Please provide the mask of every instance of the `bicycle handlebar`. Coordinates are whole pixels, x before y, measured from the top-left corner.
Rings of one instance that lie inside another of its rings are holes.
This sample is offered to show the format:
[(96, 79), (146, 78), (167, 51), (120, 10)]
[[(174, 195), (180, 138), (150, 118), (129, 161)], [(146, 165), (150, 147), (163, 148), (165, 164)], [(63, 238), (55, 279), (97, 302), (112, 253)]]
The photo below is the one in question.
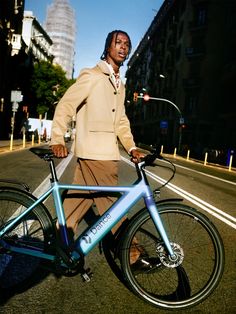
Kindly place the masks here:
[(50, 159), (55, 158), (55, 156), (51, 149), (46, 148), (42, 148), (32, 147), (34, 148), (30, 148), (29, 150), (40, 158), (46, 160), (44, 161), (49, 161)]
[[(160, 189), (164, 187), (174, 178), (176, 170), (175, 165), (169, 160), (163, 157), (160, 153), (158, 149), (159, 148), (154, 148), (151, 146), (149, 146), (145, 145), (145, 149), (150, 151), (151, 153), (146, 155), (142, 160), (143, 163), (140, 168), (144, 168), (146, 166), (155, 166), (157, 165), (153, 162), (157, 159), (163, 160), (169, 163), (169, 164), (173, 167), (169, 169), (172, 171), (172, 175), (171, 176), (166, 182), (156, 189), (154, 190), (156, 191), (160, 191)], [(138, 169), (138, 167), (135, 168)]]
[(142, 161), (144, 161), (146, 166), (153, 166), (153, 164), (157, 157), (158, 159), (162, 159), (164, 158), (160, 155), (161, 154), (157, 152), (157, 151), (156, 149), (153, 153), (146, 155), (143, 159), (142, 157)]
[[(158, 149), (153, 149), (153, 147), (150, 147), (150, 149), (151, 153), (142, 158), (140, 164), (139, 162), (139, 167), (136, 167), (137, 171), (139, 168), (139, 171), (146, 166), (155, 166), (154, 163), (154, 162), (157, 158), (159, 159), (163, 159), (168, 162), (173, 166), (173, 173), (170, 179), (164, 184), (160, 187), (158, 189), (166, 185), (171, 181), (174, 176), (175, 172), (175, 168), (174, 164), (160, 155)], [(51, 149), (45, 148), (39, 148), (33, 147), (35, 148), (30, 148), (29, 150), (40, 158), (48, 162), (53, 162), (53, 158), (55, 158), (55, 156), (52, 151)], [(54, 170), (54, 165), (52, 167)], [(56, 178), (56, 174), (54, 174), (55, 176)]]
[[(39, 157), (47, 161), (48, 161), (53, 158), (55, 158), (55, 156), (52, 151), (51, 149), (39, 148), (30, 148), (30, 151), (35, 154)], [(148, 166), (152, 166), (156, 158), (160, 159), (164, 159), (156, 149), (154, 151), (152, 148), (152, 153), (147, 155), (141, 159), (141, 162), (145, 162), (145, 165)]]

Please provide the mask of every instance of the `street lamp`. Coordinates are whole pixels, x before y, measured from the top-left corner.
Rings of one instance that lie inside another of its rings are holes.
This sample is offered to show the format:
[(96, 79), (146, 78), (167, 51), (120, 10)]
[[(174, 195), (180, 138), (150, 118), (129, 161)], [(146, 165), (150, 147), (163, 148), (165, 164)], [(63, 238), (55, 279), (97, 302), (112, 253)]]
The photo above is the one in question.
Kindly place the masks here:
[[(179, 117), (179, 121), (180, 125), (183, 125), (184, 123), (184, 119), (182, 115), (182, 113), (178, 106), (176, 104), (169, 100), (164, 98), (153, 97), (149, 96), (150, 95), (146, 93), (144, 94), (141, 93), (141, 94), (136, 97), (139, 98), (144, 99), (144, 101), (154, 100), (161, 101), (165, 102), (171, 105), (178, 111)], [(179, 130), (179, 137), (178, 150), (180, 151), (181, 144), (182, 138), (182, 127), (180, 127)], [(145, 90), (144, 88), (143, 90)]]

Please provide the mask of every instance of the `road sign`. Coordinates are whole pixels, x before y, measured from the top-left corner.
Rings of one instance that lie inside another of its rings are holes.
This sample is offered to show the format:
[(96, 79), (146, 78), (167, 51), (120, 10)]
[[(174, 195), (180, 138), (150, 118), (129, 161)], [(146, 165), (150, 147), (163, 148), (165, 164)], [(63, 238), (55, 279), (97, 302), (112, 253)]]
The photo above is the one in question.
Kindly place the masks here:
[(180, 124), (184, 124), (184, 118), (182, 116), (179, 121)]
[(160, 128), (163, 129), (167, 129), (168, 127), (168, 121), (162, 120), (160, 122)]
[(22, 96), (21, 91), (16, 90), (12, 90), (11, 93), (11, 102), (21, 102), (22, 100), (23, 94)]

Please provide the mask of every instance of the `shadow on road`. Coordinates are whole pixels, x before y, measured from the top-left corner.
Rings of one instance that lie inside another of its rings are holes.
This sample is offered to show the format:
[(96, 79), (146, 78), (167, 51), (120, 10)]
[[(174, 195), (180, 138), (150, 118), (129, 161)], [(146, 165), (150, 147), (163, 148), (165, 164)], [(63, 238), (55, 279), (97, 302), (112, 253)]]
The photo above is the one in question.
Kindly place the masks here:
[(41, 259), (35, 257), (17, 254), (11, 255), (6, 254), (2, 254), (0, 258), (0, 305), (4, 305), (8, 300), (16, 294), (22, 293), (43, 281), (51, 272), (49, 268)]

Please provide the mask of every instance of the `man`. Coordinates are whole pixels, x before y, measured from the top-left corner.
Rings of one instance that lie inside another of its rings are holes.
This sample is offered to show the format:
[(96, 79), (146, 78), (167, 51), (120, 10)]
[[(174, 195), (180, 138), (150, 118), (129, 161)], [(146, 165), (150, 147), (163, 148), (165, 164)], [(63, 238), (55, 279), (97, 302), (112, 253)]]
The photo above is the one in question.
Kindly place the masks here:
[[(118, 143), (118, 138), (130, 157), (133, 162), (138, 162), (143, 154), (136, 149), (132, 134), (131, 135), (130, 124), (125, 113), (124, 101), (125, 99), (125, 88), (120, 79), (119, 68), (128, 57), (131, 49), (131, 42), (127, 33), (120, 30), (116, 30), (108, 34), (101, 60), (94, 68), (82, 70), (77, 80), (66, 92), (58, 104), (55, 113), (52, 126), (51, 141), (50, 145), (53, 152), (57, 157), (66, 157), (68, 152), (64, 142), (64, 135), (67, 129), (67, 125), (73, 116), (76, 116), (76, 134), (72, 149), (74, 153), (78, 158), (78, 163), (75, 172), (73, 183), (87, 185), (116, 185), (118, 181), (118, 161), (120, 158)], [(65, 213), (68, 227), (75, 233), (78, 225), (86, 212), (91, 206), (95, 202), (100, 215), (113, 204), (114, 198), (109, 197), (89, 198), (72, 198), (65, 199), (64, 204)]]

